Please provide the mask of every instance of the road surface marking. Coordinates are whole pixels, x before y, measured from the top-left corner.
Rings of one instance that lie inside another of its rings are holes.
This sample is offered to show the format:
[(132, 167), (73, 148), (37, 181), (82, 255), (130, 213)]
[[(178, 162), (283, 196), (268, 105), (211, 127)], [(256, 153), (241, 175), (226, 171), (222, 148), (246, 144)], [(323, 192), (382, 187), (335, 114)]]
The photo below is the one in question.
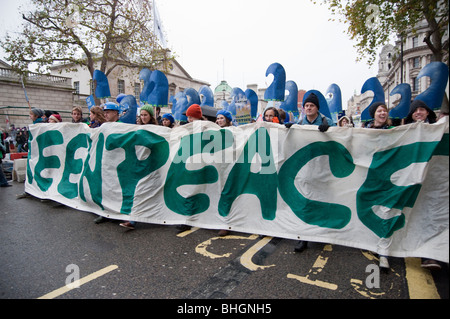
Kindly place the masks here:
[(252, 261), (253, 256), (268, 243), (272, 240), (272, 237), (267, 236), (260, 240), (243, 254), (240, 259), (243, 266), (252, 271), (255, 271), (259, 269), (263, 269), (275, 266), (276, 265), (271, 265), (263, 266), (254, 264)]
[(38, 298), (39, 299), (52, 299), (57, 297), (73, 289), (93, 280), (110, 272), (118, 268), (118, 266), (116, 265), (111, 265), (109, 266), (104, 268), (100, 270), (82, 278), (74, 282), (69, 285), (64, 286)]
[(433, 278), (428, 270), (421, 268), (421, 258), (405, 258), (406, 272), (406, 276), (410, 298), (411, 299), (440, 299), (440, 296), (435, 285)]

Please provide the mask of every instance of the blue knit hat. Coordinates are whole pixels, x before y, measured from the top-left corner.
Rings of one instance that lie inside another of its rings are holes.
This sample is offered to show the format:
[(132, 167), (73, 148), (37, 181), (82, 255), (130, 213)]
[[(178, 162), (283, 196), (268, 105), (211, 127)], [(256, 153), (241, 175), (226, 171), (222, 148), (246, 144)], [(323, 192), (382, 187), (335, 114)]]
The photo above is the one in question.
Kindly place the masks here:
[(232, 121), (232, 116), (231, 112), (230, 112), (226, 110), (221, 110), (217, 112), (216, 117), (219, 115), (222, 115), (229, 120)]
[(167, 119), (172, 123), (174, 123), (174, 118), (171, 113), (167, 113), (167, 114), (162, 115), (163, 120), (164, 118)]

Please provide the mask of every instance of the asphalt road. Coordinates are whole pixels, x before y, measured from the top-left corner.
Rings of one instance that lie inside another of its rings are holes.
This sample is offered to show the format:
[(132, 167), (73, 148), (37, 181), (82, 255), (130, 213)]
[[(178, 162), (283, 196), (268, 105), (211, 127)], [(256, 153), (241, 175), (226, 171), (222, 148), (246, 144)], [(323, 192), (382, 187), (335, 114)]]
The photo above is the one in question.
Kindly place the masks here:
[(119, 221), (111, 221), (100, 224), (94, 224), (95, 215), (70, 208), (51, 201), (42, 201), (33, 197), (16, 200), (16, 195), (24, 191), (24, 183), (12, 182), (13, 187), (0, 188), (0, 299), (34, 299), (38, 298), (75, 299), (176, 299), (179, 303), (179, 311), (203, 311), (191, 307), (181, 300), (244, 300), (249, 301), (259, 299), (286, 300), (295, 299), (400, 299), (421, 298), (448, 299), (448, 264), (443, 264), (442, 270), (432, 273), (421, 268), (419, 259), (390, 258), (390, 269), (386, 272), (379, 272), (377, 257), (366, 251), (335, 245), (320, 243), (311, 243), (308, 249), (301, 253), (294, 253), (295, 241), (284, 239), (259, 236), (255, 234), (233, 233), (225, 237), (218, 237), (218, 230), (196, 229), (182, 233), (174, 226), (139, 223), (134, 231), (119, 226)]

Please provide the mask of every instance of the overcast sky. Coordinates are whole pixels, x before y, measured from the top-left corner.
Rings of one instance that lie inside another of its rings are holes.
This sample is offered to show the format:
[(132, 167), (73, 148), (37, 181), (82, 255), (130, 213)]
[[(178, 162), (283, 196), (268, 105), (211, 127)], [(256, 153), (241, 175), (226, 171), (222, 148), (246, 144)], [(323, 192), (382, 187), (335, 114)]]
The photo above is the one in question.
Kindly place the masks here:
[[(355, 93), (359, 94), (366, 79), (377, 75), (378, 64), (370, 67), (364, 62), (356, 62), (355, 42), (350, 40), (345, 31), (347, 26), (336, 21), (329, 21), (332, 16), (325, 5), (314, 4), (309, 0), (189, 0), (156, 0), (169, 48), (174, 52), (179, 62), (192, 77), (210, 83), (213, 90), (224, 78), (231, 87), (240, 87), (245, 91), (247, 84), (258, 84), (259, 88), (267, 87), (272, 79), (264, 77), (269, 64), (276, 62), (282, 64), (286, 72), (286, 79), (295, 81), (299, 89), (309, 90), (316, 89), (324, 94), (332, 83), (338, 84), (342, 92), (343, 107), (346, 108), (348, 99)], [(4, 36), (5, 30), (15, 31), (22, 20), (18, 8), (25, 0), (0, 0), (0, 37)], [(4, 59), (4, 54), (0, 50), (0, 58)]]

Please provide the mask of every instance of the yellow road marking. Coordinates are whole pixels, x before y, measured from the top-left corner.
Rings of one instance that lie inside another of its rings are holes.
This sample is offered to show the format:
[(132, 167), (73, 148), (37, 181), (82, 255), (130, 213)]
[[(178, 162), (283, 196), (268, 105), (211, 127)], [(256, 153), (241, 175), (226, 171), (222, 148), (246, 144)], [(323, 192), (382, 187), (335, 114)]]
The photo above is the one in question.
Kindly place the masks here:
[(197, 227), (193, 227), (189, 230), (187, 230), (180, 233), (176, 235), (176, 236), (181, 238), (186, 236), (200, 229)]
[(263, 269), (275, 266), (276, 265), (271, 265), (265, 266), (257, 265), (252, 262), (252, 257), (272, 239), (272, 237), (267, 236), (265, 237), (259, 241), (244, 253), (241, 257), (241, 264), (248, 269), (252, 271), (255, 271), (259, 269)]
[(248, 237), (229, 235), (228, 236), (220, 237), (214, 237), (207, 240), (203, 242), (196, 246), (195, 251), (200, 254), (206, 257), (208, 257), (212, 259), (219, 258), (228, 257), (233, 253), (226, 253), (222, 255), (218, 255), (210, 252), (206, 248), (211, 245), (213, 240), (237, 240), (241, 239), (248, 240), (254, 240), (258, 238), (258, 235), (252, 235)]
[(57, 297), (71, 290), (84, 284), (108, 273), (118, 268), (118, 266), (116, 265), (111, 265), (109, 266), (104, 268), (100, 270), (82, 278), (74, 282), (69, 285), (64, 286), (36, 299), (52, 299)]
[(421, 258), (405, 258), (406, 272), (406, 277), (409, 291), (410, 299), (440, 299), (440, 297), (429, 270), (421, 268)]

